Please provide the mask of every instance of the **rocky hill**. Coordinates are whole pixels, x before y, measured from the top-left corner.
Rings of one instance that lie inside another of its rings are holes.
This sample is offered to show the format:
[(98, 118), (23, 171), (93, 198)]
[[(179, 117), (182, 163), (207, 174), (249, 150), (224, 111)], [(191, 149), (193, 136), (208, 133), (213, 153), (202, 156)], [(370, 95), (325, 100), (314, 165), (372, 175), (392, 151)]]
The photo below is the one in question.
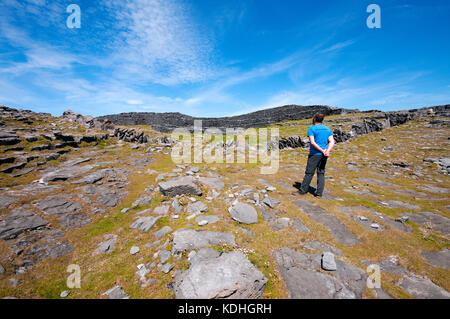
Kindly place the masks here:
[[(123, 122), (114, 125), (114, 118), (94, 118), (67, 111), (60, 117), (0, 106), (0, 297), (31, 298), (437, 298), (450, 298), (450, 261), (449, 250), (450, 220), (450, 120), (450, 104), (400, 112), (360, 112), (327, 109), (325, 124), (331, 127), (338, 143), (327, 164), (326, 192), (323, 198), (299, 194), (297, 188), (302, 179), (308, 152), (304, 139), (311, 120), (311, 108), (302, 115), (297, 105), (262, 111), (239, 117), (212, 119), (206, 125), (239, 127), (239, 120), (254, 118), (252, 124), (280, 128), (280, 164), (276, 174), (261, 175), (258, 163), (217, 163), (175, 164), (170, 155), (176, 142), (159, 132), (175, 126), (192, 125), (193, 118), (166, 115), (173, 119), (164, 130), (162, 122)], [(80, 287), (67, 287), (68, 265), (80, 267)], [(368, 287), (369, 265), (380, 267), (380, 288)], [(228, 153), (237, 143), (217, 143)], [(263, 124), (260, 118), (270, 118)]]
[(322, 113), (326, 115), (333, 115), (351, 113), (357, 112), (358, 110), (338, 108), (334, 107), (318, 105), (309, 106), (289, 105), (262, 110), (237, 116), (216, 118), (194, 117), (179, 113), (133, 112), (102, 116), (97, 118), (102, 120), (107, 119), (113, 123), (119, 125), (149, 125), (155, 130), (162, 132), (171, 132), (178, 127), (187, 127), (193, 130), (193, 126), (194, 120), (203, 120), (202, 124), (203, 130), (212, 127), (221, 129), (228, 128), (248, 128), (253, 127), (255, 128), (268, 126), (274, 123), (304, 119), (310, 119), (316, 113)]

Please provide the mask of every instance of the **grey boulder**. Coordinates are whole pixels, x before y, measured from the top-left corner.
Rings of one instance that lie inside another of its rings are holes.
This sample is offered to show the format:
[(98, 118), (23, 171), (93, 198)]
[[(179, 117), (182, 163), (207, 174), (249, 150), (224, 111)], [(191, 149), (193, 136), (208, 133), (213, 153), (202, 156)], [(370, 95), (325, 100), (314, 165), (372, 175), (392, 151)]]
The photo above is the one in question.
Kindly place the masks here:
[(266, 285), (267, 281), (266, 277), (249, 261), (245, 255), (237, 252), (229, 252), (207, 258), (201, 258), (192, 263), (189, 269), (176, 277), (174, 291), (177, 299), (220, 299), (224, 298), (235, 299), (256, 299), (261, 297)]
[(241, 223), (248, 224), (253, 224), (258, 222), (258, 215), (256, 211), (251, 205), (238, 202), (237, 203), (229, 208), (229, 212), (233, 219)]
[(188, 176), (186, 177), (181, 177), (173, 179), (166, 182), (162, 182), (158, 183), (160, 190), (163, 195), (173, 197), (177, 195), (189, 194), (190, 195), (198, 195), (198, 196), (202, 195), (200, 188), (196, 182), (193, 177)]

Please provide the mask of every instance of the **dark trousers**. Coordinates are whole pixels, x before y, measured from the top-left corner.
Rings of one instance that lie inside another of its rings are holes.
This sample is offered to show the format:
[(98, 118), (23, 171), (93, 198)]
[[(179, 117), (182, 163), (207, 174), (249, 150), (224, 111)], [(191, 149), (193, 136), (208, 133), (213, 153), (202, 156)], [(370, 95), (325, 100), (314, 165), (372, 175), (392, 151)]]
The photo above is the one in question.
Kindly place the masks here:
[(305, 172), (305, 175), (300, 188), (300, 192), (307, 193), (309, 189), (309, 186), (314, 175), (315, 170), (317, 169), (317, 185), (316, 196), (322, 196), (323, 194), (325, 183), (325, 168), (327, 161), (328, 157), (321, 155), (310, 155), (309, 154)]

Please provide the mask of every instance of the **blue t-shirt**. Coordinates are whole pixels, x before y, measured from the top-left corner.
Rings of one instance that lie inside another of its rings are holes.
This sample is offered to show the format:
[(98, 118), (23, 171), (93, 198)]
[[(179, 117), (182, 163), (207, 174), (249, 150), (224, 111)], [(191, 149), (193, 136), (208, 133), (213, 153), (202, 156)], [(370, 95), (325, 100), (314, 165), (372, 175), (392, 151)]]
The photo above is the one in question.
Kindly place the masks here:
[[(322, 124), (317, 124), (312, 126), (308, 128), (307, 136), (314, 136), (315, 143), (320, 147), (323, 149), (326, 149), (328, 145), (328, 138), (333, 135), (332, 131), (329, 128)], [(310, 155), (321, 155), (322, 153), (311, 145), (310, 146)]]

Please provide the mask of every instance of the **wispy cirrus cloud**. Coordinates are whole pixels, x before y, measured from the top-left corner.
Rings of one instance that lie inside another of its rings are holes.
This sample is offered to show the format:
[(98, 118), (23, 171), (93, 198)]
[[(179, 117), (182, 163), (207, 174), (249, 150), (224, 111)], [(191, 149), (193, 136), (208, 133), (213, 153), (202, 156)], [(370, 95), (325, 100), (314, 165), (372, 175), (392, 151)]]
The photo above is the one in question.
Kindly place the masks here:
[[(61, 104), (60, 108), (76, 104), (80, 111), (84, 108), (78, 105), (97, 105), (100, 109), (108, 105), (108, 112), (122, 112), (131, 107), (135, 110), (176, 111), (184, 101), (182, 97), (153, 94), (136, 88), (140, 85), (162, 84), (169, 87), (188, 83), (197, 83), (216, 75), (212, 55), (213, 49), (212, 42), (199, 31), (190, 16), (189, 10), (181, 2), (174, 0), (139, 0), (115, 2), (105, 1), (99, 10), (108, 13), (110, 30), (103, 26), (94, 30), (101, 33), (96, 36), (106, 39), (104, 44), (109, 54), (105, 56), (98, 56), (86, 50), (71, 50), (74, 42), (60, 41), (61, 45), (53, 45), (42, 39), (37, 39), (32, 36), (30, 31), (16, 23), (24, 12), (29, 16), (34, 16), (46, 1), (28, 1), (6, 0), (0, 7), (5, 7), (11, 16), (0, 21), (0, 38), (15, 50), (0, 56), (0, 80), (17, 81), (16, 85), (26, 91), (32, 87), (41, 88), (38, 95), (60, 99)], [(80, 36), (72, 34), (70, 30), (63, 31), (68, 40), (71, 36), (85, 42), (75, 43), (75, 48), (89, 46), (81, 30)], [(79, 65), (96, 70), (87, 77), (84, 73), (79, 73)], [(64, 26), (65, 9), (60, 2), (58, 16)], [(0, 97), (7, 96), (7, 90), (0, 89)], [(86, 107), (87, 112), (92, 113), (92, 107)], [(186, 104), (184, 110), (190, 110), (190, 106)], [(10, 58), (19, 53), (19, 58)], [(4, 98), (4, 102), (12, 100)], [(40, 99), (34, 95), (36, 100)]]
[[(417, 92), (412, 89), (414, 82), (427, 74), (423, 72), (409, 72), (398, 75), (395, 79), (393, 76), (397, 70), (389, 70), (365, 76), (360, 76), (352, 78), (339, 79), (332, 75), (319, 78), (315, 81), (305, 83), (294, 90), (284, 90), (270, 96), (260, 109), (276, 107), (276, 106), (292, 104), (311, 105), (322, 105), (337, 106), (351, 108), (358, 108), (363, 110), (376, 108), (379, 109), (392, 110), (404, 108), (419, 107), (439, 104), (448, 97), (448, 93), (434, 94)], [(243, 110), (243, 113), (258, 110), (256, 109)], [(391, 80), (379, 81), (387, 77)]]
[[(34, 0), (2, 0), (0, 7), (0, 17), (2, 21), (9, 20), (14, 21), (14, 17), (18, 19), (27, 19), (33, 22), (33, 25), (37, 24), (42, 27), (47, 27), (52, 26), (53, 28), (57, 27), (64, 28), (65, 26), (60, 23), (65, 13), (65, 9), (68, 4), (66, 4), (62, 1)], [(27, 25), (23, 26), (27, 27)]]
[(44, 70), (55, 70), (68, 69), (75, 63), (84, 63), (83, 58), (52, 45), (35, 40), (28, 35), (28, 33), (4, 21), (0, 21), (0, 38), (6, 39), (10, 45), (20, 49), (21, 54), (25, 56), (24, 61), (11, 61), (0, 59), (3, 63), (8, 65), (5, 67), (0, 67), (0, 71), (6, 73), (10, 73), (14, 75), (20, 75), (29, 72), (38, 72)]
[(327, 48), (320, 51), (320, 53), (326, 53), (340, 50), (351, 45), (355, 43), (355, 40), (346, 40), (348, 41), (339, 42)]
[(113, 47), (115, 51), (112, 57), (113, 61), (116, 65), (116, 74), (120, 77), (132, 77), (136, 79), (145, 80), (166, 85), (175, 85), (183, 83), (193, 83), (203, 81), (215, 76), (217, 71), (213, 62), (213, 41), (200, 32), (199, 26), (195, 24), (189, 13), (188, 9), (183, 3), (172, 0), (128, 0), (121, 2), (104, 2), (108, 7), (117, 20), (121, 32), (119, 38), (114, 41)]

